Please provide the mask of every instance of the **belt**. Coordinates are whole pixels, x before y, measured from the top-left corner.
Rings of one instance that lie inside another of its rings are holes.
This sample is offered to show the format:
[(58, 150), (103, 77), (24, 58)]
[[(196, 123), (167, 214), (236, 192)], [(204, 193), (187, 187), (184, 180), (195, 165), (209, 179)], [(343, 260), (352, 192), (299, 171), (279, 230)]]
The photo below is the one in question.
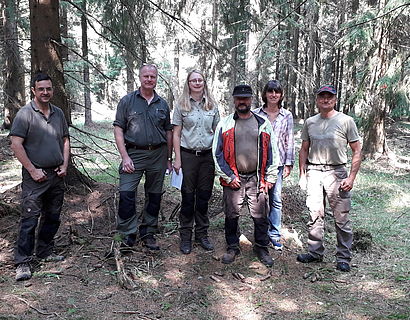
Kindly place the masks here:
[(325, 164), (309, 164), (308, 163), (307, 168), (312, 170), (327, 171), (334, 170), (340, 168), (344, 168), (346, 164), (331, 165)]
[(138, 146), (133, 144), (127, 143), (126, 144), (126, 149), (146, 150), (155, 150), (159, 148), (164, 145), (164, 143), (160, 144), (154, 145)]
[(240, 175), (249, 176), (256, 174), (256, 170), (251, 172), (238, 171), (239, 176)]
[(185, 148), (181, 146), (180, 149), (185, 152), (189, 153), (194, 154), (197, 156), (200, 156), (208, 154), (212, 152), (212, 149), (202, 150), (194, 150)]

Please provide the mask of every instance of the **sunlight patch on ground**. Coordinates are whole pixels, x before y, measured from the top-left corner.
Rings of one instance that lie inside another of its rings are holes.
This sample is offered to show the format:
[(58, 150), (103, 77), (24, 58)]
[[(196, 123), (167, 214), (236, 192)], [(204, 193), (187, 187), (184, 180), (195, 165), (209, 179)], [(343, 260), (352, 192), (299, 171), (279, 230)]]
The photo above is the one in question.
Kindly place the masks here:
[(173, 268), (168, 270), (165, 272), (165, 278), (171, 281), (173, 284), (178, 286), (178, 285), (182, 284), (185, 274), (186, 273), (182, 272), (177, 268)]
[[(3, 238), (0, 238), (0, 248), (2, 248), (2, 249), (0, 253), (0, 263), (7, 263), (10, 259), (11, 251), (13, 251), (11, 243), (7, 240)], [(10, 248), (12, 249), (9, 249)]]
[(255, 320), (259, 320), (263, 318), (262, 316), (257, 313), (257, 306), (249, 301), (245, 292), (249, 292), (250, 288), (248, 290), (240, 291), (235, 287), (233, 287), (228, 284), (221, 282), (216, 285), (217, 290), (218, 290), (221, 297), (218, 302), (213, 304), (216, 314), (220, 314), (224, 319), (232, 319)]
[(10, 189), (16, 186), (21, 183), (21, 166), (17, 159), (13, 159), (6, 162), (2, 162), (0, 165), (0, 193), (2, 193), (9, 189)]
[(401, 208), (410, 207), (410, 193), (406, 192), (408, 193), (403, 193), (399, 196), (391, 199), (391, 201), (389, 207), (392, 210), (396, 210)]
[(299, 309), (299, 307), (294, 300), (289, 299), (281, 297), (281, 299), (280, 300), (275, 302), (276, 308), (277, 309), (286, 312), (297, 312)]
[(383, 297), (385, 299), (399, 299), (406, 298), (406, 293), (402, 291), (395, 287), (389, 287), (386, 285), (381, 285), (383, 284), (379, 281), (365, 281), (367, 282), (362, 282), (361, 284), (354, 287), (355, 291), (359, 290), (363, 291), (364, 296), (365, 295), (374, 295), (376, 294)]

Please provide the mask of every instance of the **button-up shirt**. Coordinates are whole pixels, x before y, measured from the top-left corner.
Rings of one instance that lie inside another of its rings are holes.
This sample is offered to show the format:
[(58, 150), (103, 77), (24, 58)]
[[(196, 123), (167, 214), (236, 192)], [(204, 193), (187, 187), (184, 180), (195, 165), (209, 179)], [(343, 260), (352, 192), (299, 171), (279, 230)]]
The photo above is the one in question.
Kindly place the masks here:
[(121, 127), (124, 131), (124, 140), (137, 146), (143, 146), (164, 144), (167, 143), (166, 131), (172, 130), (172, 126), (170, 123), (170, 113), (168, 105), (164, 99), (162, 99), (154, 90), (154, 98), (148, 103), (146, 99), (140, 95), (139, 89), (129, 94), (128, 94), (121, 99), (117, 107), (116, 118), (113, 125)]
[[(294, 137), (293, 128), (294, 126), (292, 113), (284, 108), (280, 108), (279, 113), (275, 120), (271, 122), (276, 139), (278, 144), (279, 158), (279, 166), (288, 165), (293, 166), (295, 159)], [(263, 107), (261, 107), (254, 110), (253, 111), (257, 114), (269, 119), (267, 112), (265, 111)]]
[(198, 102), (191, 98), (190, 99), (192, 109), (189, 112), (181, 110), (178, 105), (175, 106), (173, 115), (172, 124), (178, 126), (182, 126), (181, 135), (181, 146), (188, 149), (195, 150), (211, 150), (214, 133), (217, 125), (220, 119), (220, 115), (216, 106), (212, 109), (207, 111), (203, 109), (204, 99)]

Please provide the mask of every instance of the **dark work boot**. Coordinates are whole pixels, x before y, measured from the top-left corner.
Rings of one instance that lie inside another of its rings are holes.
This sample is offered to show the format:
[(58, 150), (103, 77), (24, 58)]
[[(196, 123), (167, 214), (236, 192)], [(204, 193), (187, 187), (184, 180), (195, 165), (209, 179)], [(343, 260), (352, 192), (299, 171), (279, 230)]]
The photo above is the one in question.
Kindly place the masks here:
[(309, 253), (305, 253), (307, 254), (298, 254), (297, 257), (297, 261), (304, 263), (318, 262), (322, 262), (323, 261), (323, 257), (316, 257)]
[(223, 256), (221, 260), (222, 263), (227, 264), (231, 264), (240, 253), (240, 249), (238, 248), (228, 248), (226, 253)]
[(180, 243), (180, 251), (184, 254), (190, 254), (192, 249), (192, 245), (191, 240), (181, 240)]
[(197, 239), (196, 242), (204, 249), (208, 251), (213, 251), (214, 249), (214, 247), (212, 243), (210, 242), (208, 237), (202, 237), (204, 238)]
[(264, 247), (261, 247), (256, 245), (253, 249), (256, 254), (258, 258), (264, 265), (268, 267), (272, 267), (274, 263), (272, 258), (269, 254), (268, 248)]
[(142, 239), (144, 246), (151, 250), (160, 250), (160, 248), (155, 239), (154, 236), (149, 234), (150, 235), (148, 235)]

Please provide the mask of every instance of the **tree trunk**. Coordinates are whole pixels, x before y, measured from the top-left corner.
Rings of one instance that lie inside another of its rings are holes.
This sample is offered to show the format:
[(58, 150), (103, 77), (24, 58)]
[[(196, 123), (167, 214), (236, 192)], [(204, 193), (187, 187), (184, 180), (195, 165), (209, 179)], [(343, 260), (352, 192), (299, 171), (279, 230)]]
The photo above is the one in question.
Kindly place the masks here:
[[(260, 89), (258, 86), (258, 79), (259, 71), (257, 67), (257, 61), (261, 59), (259, 59), (260, 50), (254, 51), (258, 43), (258, 25), (254, 22), (248, 30), (247, 37), (247, 53), (246, 66), (247, 84), (253, 88), (254, 92), (254, 99), (256, 103), (256, 106), (258, 106), (260, 94)], [(254, 0), (250, 0), (249, 6), (251, 10), (251, 14), (256, 16), (260, 16), (261, 12), (260, 11), (259, 1)]]
[[(66, 94), (63, 73), (63, 68), (60, 44), (61, 40), (59, 16), (59, 0), (33, 0), (29, 2), (30, 4), (30, 19), (31, 41), (31, 69), (32, 75), (39, 71), (47, 73), (52, 79), (54, 90), (54, 94), (52, 103), (61, 108), (66, 118), (67, 123), (71, 124), (71, 117)], [(66, 182), (69, 186), (78, 186), (79, 183), (91, 186), (91, 181), (78, 171), (70, 160)]]
[(6, 0), (5, 2), (3, 26), (4, 38), (3, 46), (4, 60), (3, 78), (4, 82), (3, 92), (4, 106), (4, 121), (1, 128), (10, 129), (14, 118), (19, 108), (25, 104), (24, 66), (22, 61), (18, 44), (17, 17), (18, 10), (16, 2), (13, 0)]
[(89, 126), (93, 124), (92, 117), (91, 101), (90, 84), (90, 74), (88, 62), (88, 44), (87, 21), (86, 17), (87, 7), (87, 0), (82, 0), (82, 7), (83, 11), (81, 15), (82, 44), (83, 64), (83, 70), (84, 92), (84, 125)]
[(63, 72), (63, 68), (61, 52), (61, 40), (59, 16), (59, 0), (34, 0), (29, 1), (30, 7), (31, 46), (31, 74), (33, 75), (40, 71), (48, 74), (52, 79), (54, 90), (54, 96), (52, 102), (63, 110), (68, 123), (71, 124), (71, 117), (66, 94)]
[(375, 38), (379, 40), (377, 42), (377, 47), (371, 60), (370, 66), (374, 66), (371, 73), (370, 84), (366, 95), (369, 99), (367, 105), (370, 111), (364, 131), (363, 152), (363, 156), (376, 159), (382, 155), (387, 154), (388, 150), (386, 141), (385, 122), (385, 118), (387, 114), (387, 104), (386, 106), (384, 87), (379, 84), (377, 81), (385, 75), (387, 68), (387, 49), (389, 45), (389, 38), (387, 25), (384, 18), (377, 26), (375, 32)]
[[(287, 86), (287, 90), (289, 99), (288, 98), (289, 105), (294, 118), (297, 116), (296, 111), (297, 88), (297, 80), (298, 82), (297, 74), (297, 70), (299, 70), (299, 35), (300, 29), (296, 26), (293, 26), (293, 34), (290, 47), (291, 47), (291, 64), (289, 72), (289, 81)], [(295, 20), (295, 24), (297, 25), (299, 19), (300, 11), (299, 2), (295, 2), (295, 6), (299, 6), (295, 12), (296, 15)]]
[(319, 9), (317, 5), (314, 5), (314, 11), (310, 13), (312, 15), (310, 19), (311, 22), (309, 39), (310, 43), (309, 50), (309, 57), (308, 69), (311, 75), (312, 80), (309, 84), (309, 92), (310, 94), (308, 115), (306, 116), (311, 116), (315, 114), (315, 96), (313, 93), (318, 87), (320, 84), (320, 70), (321, 66), (320, 59), (320, 50), (321, 48), (317, 28), (316, 28), (319, 18)]

